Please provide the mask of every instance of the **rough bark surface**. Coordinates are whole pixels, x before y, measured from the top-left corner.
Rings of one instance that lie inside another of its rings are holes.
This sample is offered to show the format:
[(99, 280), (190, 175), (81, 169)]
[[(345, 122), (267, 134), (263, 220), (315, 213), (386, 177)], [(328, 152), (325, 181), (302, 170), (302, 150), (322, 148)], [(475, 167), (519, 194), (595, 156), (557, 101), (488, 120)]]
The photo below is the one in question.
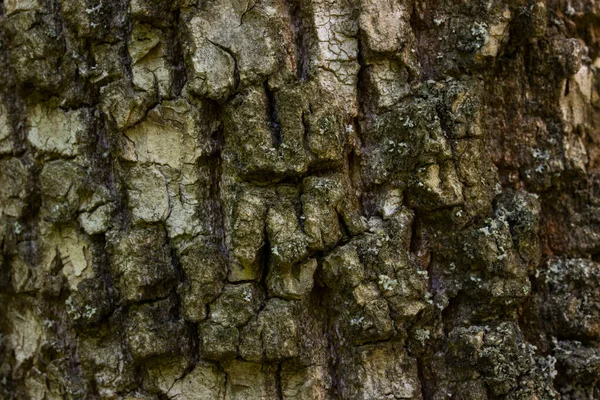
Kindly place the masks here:
[(0, 397), (7, 399), (528, 399), (600, 399), (600, 3), (593, 0), (0, 0)]

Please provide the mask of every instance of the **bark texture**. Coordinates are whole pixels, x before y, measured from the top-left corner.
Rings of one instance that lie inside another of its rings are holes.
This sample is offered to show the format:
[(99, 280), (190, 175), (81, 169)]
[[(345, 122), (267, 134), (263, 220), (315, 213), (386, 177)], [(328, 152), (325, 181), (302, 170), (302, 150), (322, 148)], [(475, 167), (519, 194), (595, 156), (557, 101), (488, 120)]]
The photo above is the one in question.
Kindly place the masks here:
[(600, 3), (592, 0), (5, 0), (0, 4), (0, 397), (7, 399), (298, 399), (600, 399)]

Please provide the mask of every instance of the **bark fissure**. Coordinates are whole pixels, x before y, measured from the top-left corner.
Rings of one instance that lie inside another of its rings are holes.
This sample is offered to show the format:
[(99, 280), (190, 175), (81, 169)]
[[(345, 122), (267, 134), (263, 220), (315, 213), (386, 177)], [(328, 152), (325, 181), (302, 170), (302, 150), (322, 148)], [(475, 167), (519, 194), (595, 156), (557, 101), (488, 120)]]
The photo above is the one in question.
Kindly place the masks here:
[(583, 2), (447, 2), (284, 0), (254, 1), (117, 1), (0, 1), (0, 397), (42, 399), (365, 399), (378, 398), (569, 399), (594, 398), (598, 391), (600, 253), (599, 42), (599, 8)]

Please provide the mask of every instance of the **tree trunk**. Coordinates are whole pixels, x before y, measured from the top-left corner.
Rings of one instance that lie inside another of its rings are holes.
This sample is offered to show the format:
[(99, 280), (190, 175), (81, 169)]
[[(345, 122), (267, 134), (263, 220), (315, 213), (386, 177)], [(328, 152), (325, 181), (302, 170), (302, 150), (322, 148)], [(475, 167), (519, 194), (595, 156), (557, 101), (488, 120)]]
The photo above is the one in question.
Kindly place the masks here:
[(0, 2), (0, 397), (8, 399), (577, 399), (600, 399), (600, 2), (588, 0), (6, 0)]

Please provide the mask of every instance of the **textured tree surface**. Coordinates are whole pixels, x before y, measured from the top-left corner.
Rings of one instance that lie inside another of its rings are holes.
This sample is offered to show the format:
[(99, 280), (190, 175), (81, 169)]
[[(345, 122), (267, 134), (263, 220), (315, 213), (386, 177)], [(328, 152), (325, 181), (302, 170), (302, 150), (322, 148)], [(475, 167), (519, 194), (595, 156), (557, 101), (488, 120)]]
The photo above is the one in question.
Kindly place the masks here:
[(600, 2), (587, 0), (0, 0), (0, 399), (299, 399), (600, 399)]

